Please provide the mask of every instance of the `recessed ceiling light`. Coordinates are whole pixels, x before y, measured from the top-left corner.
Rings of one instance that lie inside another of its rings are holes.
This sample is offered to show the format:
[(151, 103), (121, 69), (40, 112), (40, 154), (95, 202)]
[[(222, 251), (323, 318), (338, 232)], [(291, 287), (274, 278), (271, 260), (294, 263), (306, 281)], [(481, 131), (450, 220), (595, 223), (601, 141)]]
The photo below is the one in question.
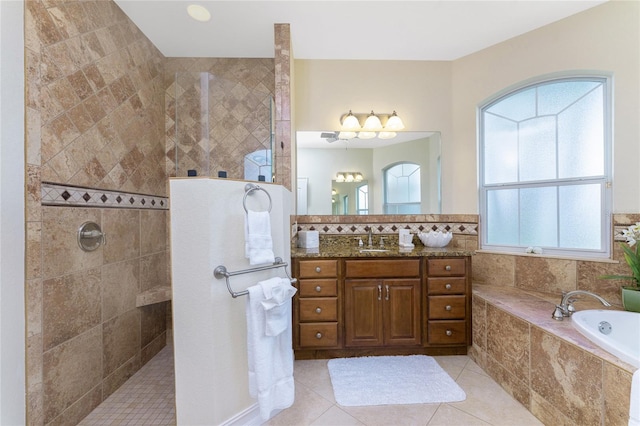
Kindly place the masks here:
[(190, 16), (194, 19), (198, 21), (205, 22), (211, 20), (211, 14), (204, 6), (192, 4), (187, 7), (187, 11)]

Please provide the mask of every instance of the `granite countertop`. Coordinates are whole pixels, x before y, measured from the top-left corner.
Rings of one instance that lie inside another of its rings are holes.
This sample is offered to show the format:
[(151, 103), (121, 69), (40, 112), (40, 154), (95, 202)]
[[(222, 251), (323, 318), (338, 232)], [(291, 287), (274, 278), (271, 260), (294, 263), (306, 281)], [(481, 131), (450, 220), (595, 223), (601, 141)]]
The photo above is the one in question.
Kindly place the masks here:
[[(369, 248), (366, 244), (362, 247), (356, 244), (354, 238), (322, 238), (320, 241), (320, 248), (308, 249), (291, 246), (291, 258), (337, 257), (359, 257), (363, 258), (392, 257), (420, 257), (427, 256), (434, 257), (457, 256), (472, 256), (474, 252), (457, 247), (452, 247), (450, 243), (448, 247), (426, 247), (418, 242), (413, 249), (408, 249), (400, 248), (397, 243), (397, 239), (391, 241), (383, 247), (376, 244)], [(387, 251), (366, 251), (361, 253), (360, 250), (366, 250), (368, 249), (378, 250), (382, 249)]]

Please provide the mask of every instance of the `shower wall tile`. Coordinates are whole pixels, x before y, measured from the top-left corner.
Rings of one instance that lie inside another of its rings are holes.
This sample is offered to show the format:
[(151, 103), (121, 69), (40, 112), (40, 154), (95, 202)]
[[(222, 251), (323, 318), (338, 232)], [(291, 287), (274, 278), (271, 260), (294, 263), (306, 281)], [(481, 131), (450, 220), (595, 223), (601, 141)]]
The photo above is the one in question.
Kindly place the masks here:
[(145, 211), (141, 212), (141, 255), (145, 255), (167, 250), (166, 240), (166, 221), (167, 213), (164, 211), (152, 210), (154, 211)]
[(168, 339), (167, 335), (171, 329), (166, 329), (168, 330), (164, 332), (157, 337), (147, 345), (142, 348), (141, 353), (141, 358), (142, 366), (148, 362), (165, 346)]
[(44, 353), (43, 358), (44, 396), (44, 422), (48, 423), (88, 392), (100, 384), (102, 367), (102, 331), (100, 325)]
[(102, 385), (97, 385), (92, 389), (80, 398), (61, 414), (50, 422), (47, 426), (56, 426), (77, 425), (81, 420), (92, 412), (102, 401)]
[(92, 328), (101, 323), (101, 273), (99, 267), (81, 272), (43, 281), (43, 349), (46, 351)]
[(40, 167), (38, 166), (27, 164), (26, 171), (27, 174), (26, 179), (26, 196), (25, 200), (26, 210), (26, 221), (29, 222), (42, 221), (41, 192), (41, 184)]
[(27, 316), (26, 329), (26, 333), (27, 337), (42, 334), (42, 308), (43, 304), (42, 295), (42, 279), (27, 279), (25, 288), (26, 310), (31, 314)]
[(122, 314), (135, 308), (135, 302), (137, 294), (140, 293), (140, 262), (136, 259), (131, 259), (121, 262), (108, 264), (102, 267), (102, 322), (109, 320), (114, 317)]
[(112, 373), (119, 367), (130, 359), (138, 354), (140, 349), (140, 314), (139, 310), (132, 310), (113, 318), (103, 323), (103, 343), (104, 347), (103, 358), (103, 367), (102, 378), (106, 377)]
[(140, 293), (155, 287), (167, 286), (170, 281), (167, 276), (167, 256), (166, 252), (160, 252), (155, 254), (144, 256), (140, 258)]
[(123, 260), (138, 257), (140, 252), (140, 212), (136, 210), (116, 209), (105, 209), (103, 215), (104, 222), (102, 226), (103, 232), (107, 232), (108, 243), (104, 246), (104, 260), (105, 264), (123, 261)]
[(103, 379), (103, 399), (106, 399), (140, 369), (142, 365), (140, 355), (138, 354), (126, 362), (118, 368), (111, 374)]
[(140, 311), (141, 317), (142, 332), (141, 337), (141, 348), (146, 346), (159, 336), (165, 332), (166, 328), (166, 303), (158, 303), (141, 307)]
[(42, 276), (42, 221), (38, 221), (34, 222), (26, 222), (26, 253), (25, 257), (26, 267), (25, 273), (27, 279), (37, 278)]
[(98, 267), (102, 265), (102, 247), (92, 252), (85, 252), (79, 249), (77, 241), (77, 230), (85, 221), (92, 221), (100, 225), (102, 224), (100, 210), (94, 209), (43, 207), (43, 237), (42, 241), (43, 249), (43, 278), (47, 279), (56, 277), (76, 271)]

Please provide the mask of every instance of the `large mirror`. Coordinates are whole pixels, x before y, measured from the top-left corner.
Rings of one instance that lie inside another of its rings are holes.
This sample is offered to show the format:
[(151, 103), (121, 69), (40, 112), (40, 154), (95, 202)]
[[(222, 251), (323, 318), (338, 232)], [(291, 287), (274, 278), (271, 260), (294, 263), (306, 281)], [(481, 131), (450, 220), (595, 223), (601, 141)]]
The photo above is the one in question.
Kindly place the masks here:
[(441, 210), (441, 178), (440, 170), (441, 140), (439, 132), (399, 132), (393, 139), (340, 139), (337, 131), (298, 131), (296, 135), (297, 153), (297, 215), (388, 214), (439, 214)]

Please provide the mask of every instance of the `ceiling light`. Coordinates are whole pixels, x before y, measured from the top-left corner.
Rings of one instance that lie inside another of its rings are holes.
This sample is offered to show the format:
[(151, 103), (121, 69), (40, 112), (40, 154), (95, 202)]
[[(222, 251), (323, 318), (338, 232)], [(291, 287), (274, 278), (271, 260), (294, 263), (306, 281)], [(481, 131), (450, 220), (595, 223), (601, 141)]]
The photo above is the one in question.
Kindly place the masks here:
[(360, 129), (360, 124), (358, 118), (352, 114), (351, 109), (348, 114), (347, 114), (342, 122), (342, 128), (345, 130), (355, 130)]
[(396, 131), (403, 130), (405, 126), (404, 125), (402, 121), (395, 111), (393, 111), (392, 115), (389, 117), (387, 122), (385, 126), (385, 129), (389, 131)]
[(204, 7), (200, 5), (192, 4), (187, 7), (187, 11), (189, 15), (194, 19), (201, 22), (206, 22), (211, 19), (211, 15), (209, 11)]
[(376, 133), (371, 131), (363, 131), (358, 133), (358, 138), (361, 139), (371, 139), (375, 137), (376, 135)]
[(382, 128), (382, 125), (380, 119), (375, 115), (373, 111), (372, 110), (370, 114), (367, 118), (364, 124), (363, 128), (364, 130), (368, 130), (370, 131)]
[(393, 138), (397, 135), (396, 132), (381, 131), (383, 132), (379, 132), (378, 137), (380, 139), (389, 139)]

